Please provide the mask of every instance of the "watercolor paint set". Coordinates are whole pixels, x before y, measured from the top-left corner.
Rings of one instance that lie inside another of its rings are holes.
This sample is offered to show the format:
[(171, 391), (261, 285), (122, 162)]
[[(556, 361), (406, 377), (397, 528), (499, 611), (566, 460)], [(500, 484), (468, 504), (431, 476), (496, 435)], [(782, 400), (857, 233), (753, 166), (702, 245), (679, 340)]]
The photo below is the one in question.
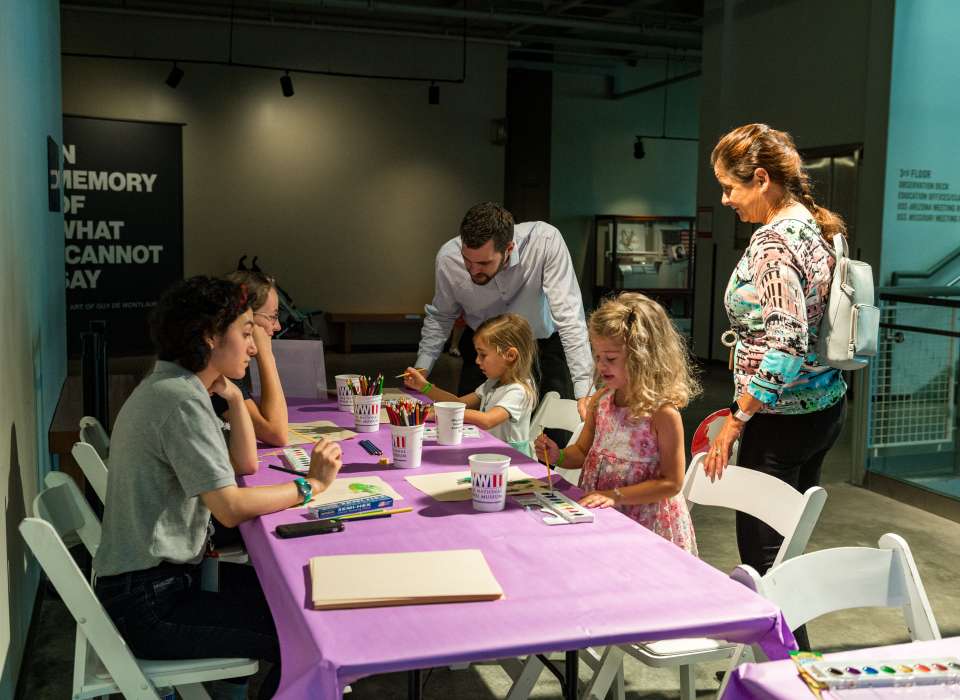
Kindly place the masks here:
[(818, 661), (804, 664), (802, 668), (819, 686), (833, 689), (946, 684), (960, 684), (960, 660), (956, 657), (926, 657), (922, 658), (892, 659), (835, 659)]
[(594, 521), (594, 514), (588, 509), (582, 506), (562, 493), (554, 491), (513, 495), (514, 500), (526, 509), (545, 514), (542, 520), (545, 524), (552, 525), (590, 523)]

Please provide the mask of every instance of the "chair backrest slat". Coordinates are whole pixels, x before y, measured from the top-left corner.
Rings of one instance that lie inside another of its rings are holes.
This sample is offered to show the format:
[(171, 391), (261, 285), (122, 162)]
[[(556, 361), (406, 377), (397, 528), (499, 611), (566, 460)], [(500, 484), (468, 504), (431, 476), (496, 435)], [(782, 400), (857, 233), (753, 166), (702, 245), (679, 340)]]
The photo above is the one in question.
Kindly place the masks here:
[(100, 499), (102, 503), (106, 504), (108, 477), (108, 467), (92, 445), (84, 442), (76, 442), (70, 452), (83, 472), (84, 476)]

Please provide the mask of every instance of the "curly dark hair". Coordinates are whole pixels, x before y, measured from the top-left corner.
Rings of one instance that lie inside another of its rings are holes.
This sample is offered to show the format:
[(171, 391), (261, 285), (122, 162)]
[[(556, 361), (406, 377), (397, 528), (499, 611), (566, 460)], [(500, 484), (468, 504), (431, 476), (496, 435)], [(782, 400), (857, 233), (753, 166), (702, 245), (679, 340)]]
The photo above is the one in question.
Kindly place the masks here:
[(251, 307), (245, 287), (230, 281), (203, 276), (196, 276), (176, 283), (164, 292), (151, 314), (150, 321), (151, 336), (159, 359), (177, 363), (189, 371), (198, 372), (204, 369), (209, 361), (211, 350), (206, 341), (207, 337), (223, 334), (235, 319)]
[(514, 220), (511, 214), (502, 206), (494, 202), (482, 202), (470, 208), (465, 215), (460, 226), (460, 234), (463, 245), (468, 248), (474, 249), (482, 247), (489, 240), (493, 239), (495, 252), (503, 253), (514, 238)]

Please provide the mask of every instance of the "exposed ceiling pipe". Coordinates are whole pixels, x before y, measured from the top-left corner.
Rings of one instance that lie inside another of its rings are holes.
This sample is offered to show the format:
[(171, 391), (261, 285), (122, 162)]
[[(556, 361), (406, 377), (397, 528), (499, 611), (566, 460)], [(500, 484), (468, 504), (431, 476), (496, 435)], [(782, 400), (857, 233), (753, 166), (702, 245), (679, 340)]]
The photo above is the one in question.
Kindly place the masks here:
[[(546, 10), (546, 14), (554, 16), (583, 4), (587, 0), (567, 0), (569, 1), (557, 6), (553, 6)], [(507, 32), (507, 36), (514, 36), (528, 29), (533, 25), (527, 24), (523, 24), (513, 28)]]
[(462, 9), (389, 3), (375, 0), (311, 0), (300, 3), (321, 8), (337, 8), (354, 10), (360, 12), (381, 12), (391, 14), (414, 15), (466, 20), (520, 24), (613, 33), (647, 37), (655, 36), (665, 40), (677, 42), (685, 42), (691, 46), (699, 46), (701, 42), (700, 32), (661, 28), (650, 28), (631, 24), (514, 13), (496, 11), (486, 12)]
[[(430, 39), (434, 40), (463, 42), (463, 34), (446, 34), (389, 29), (381, 29), (310, 22), (275, 21), (234, 18), (233, 24), (238, 25), (275, 28), (282, 28), (393, 36)], [(231, 22), (230, 17), (213, 15), (181, 13), (141, 9), (130, 9), (68, 4), (61, 4), (61, 10), (70, 11), (134, 16), (227, 24)], [(468, 36), (467, 41), (471, 43), (501, 45), (513, 47), (519, 47), (523, 44), (519, 41)]]
[(621, 92), (610, 92), (609, 97), (616, 100), (622, 99), (650, 91), (668, 86), (672, 84), (692, 79), (701, 75), (701, 70), (697, 70), (662, 80), (639, 87)]
[[(664, 46), (646, 41), (642, 43), (637, 42), (611, 41), (599, 39), (583, 39), (574, 37), (539, 35), (525, 35), (521, 38), (524, 46), (534, 43), (553, 44), (562, 44), (571, 46), (590, 47), (599, 47), (627, 51), (641, 51), (647, 49), (654, 49), (662, 51), (670, 48), (670, 46)], [(673, 60), (683, 60), (686, 56), (699, 63), (701, 55), (700, 47), (696, 48), (684, 48), (672, 49), (670, 55)]]

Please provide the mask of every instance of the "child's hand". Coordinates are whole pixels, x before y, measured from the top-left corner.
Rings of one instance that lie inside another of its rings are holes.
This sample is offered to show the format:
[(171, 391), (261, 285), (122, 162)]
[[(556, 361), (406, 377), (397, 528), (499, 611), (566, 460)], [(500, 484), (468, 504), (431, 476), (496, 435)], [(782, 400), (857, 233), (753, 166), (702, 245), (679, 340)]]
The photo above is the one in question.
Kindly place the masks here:
[(419, 371), (415, 368), (409, 367), (405, 370), (404, 381), (404, 385), (409, 388), (415, 391), (420, 392), (427, 383), (426, 377)]
[(550, 465), (555, 465), (559, 457), (559, 453), (560, 449), (556, 443), (544, 434), (541, 434), (534, 442), (536, 460), (543, 462), (545, 453)]
[(615, 499), (601, 491), (591, 491), (578, 501), (580, 505), (590, 508), (605, 508), (613, 506), (616, 504)]

